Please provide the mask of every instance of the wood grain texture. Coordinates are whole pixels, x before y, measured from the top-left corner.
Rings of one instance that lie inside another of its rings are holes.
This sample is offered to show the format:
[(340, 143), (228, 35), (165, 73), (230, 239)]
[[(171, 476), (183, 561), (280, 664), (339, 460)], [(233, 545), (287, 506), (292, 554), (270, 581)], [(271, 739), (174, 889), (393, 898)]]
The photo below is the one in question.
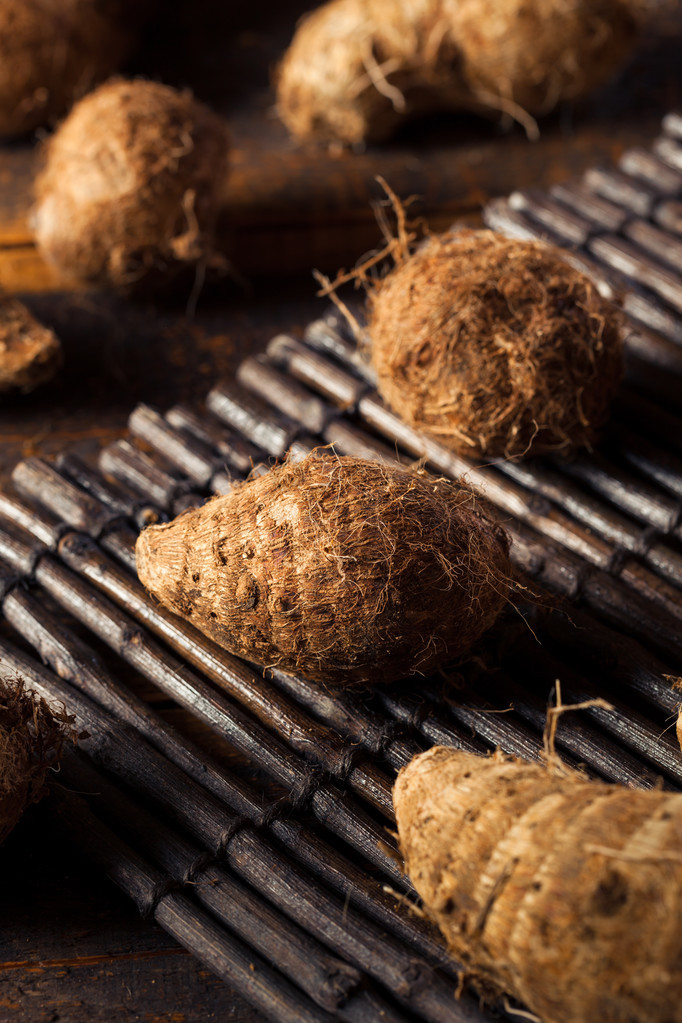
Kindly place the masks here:
[(0, 1019), (5, 1023), (189, 1023), (217, 1020), (233, 1023), (262, 1023), (262, 1018), (153, 923), (141, 919), (135, 907), (74, 849), (69, 848), (51, 828), (44, 807), (33, 807), (0, 853), (3, 874), (0, 883)]
[[(189, 85), (228, 119), (232, 137), (232, 169), (225, 183), (224, 207), (219, 228), (219, 245), (237, 272), (247, 278), (308, 274), (314, 266), (328, 273), (352, 264), (381, 241), (372, 204), (384, 198), (376, 177), (381, 174), (401, 198), (415, 197), (410, 211), (427, 218), (433, 230), (443, 230), (458, 218), (476, 216), (487, 200), (516, 188), (549, 187), (596, 165), (614, 163), (626, 147), (650, 141), (658, 130), (661, 112), (682, 105), (682, 82), (679, 76), (679, 46), (682, 27), (672, 25), (645, 38), (636, 54), (616, 78), (579, 106), (567, 106), (541, 122), (541, 140), (530, 144), (521, 128), (470, 116), (437, 116), (406, 126), (389, 145), (356, 152), (300, 145), (291, 140), (276, 115), (271, 78), (300, 13), (312, 5), (296, 0), (284, 5), (258, 0), (238, 12), (203, 0), (188, 6), (176, 0), (167, 6), (168, 18), (152, 28), (130, 71), (159, 76), (172, 84)], [(33, 177), (40, 158), (37, 148), (28, 144), (0, 150), (0, 282), (15, 292), (79, 288), (46, 266), (33, 247), (29, 218)]]

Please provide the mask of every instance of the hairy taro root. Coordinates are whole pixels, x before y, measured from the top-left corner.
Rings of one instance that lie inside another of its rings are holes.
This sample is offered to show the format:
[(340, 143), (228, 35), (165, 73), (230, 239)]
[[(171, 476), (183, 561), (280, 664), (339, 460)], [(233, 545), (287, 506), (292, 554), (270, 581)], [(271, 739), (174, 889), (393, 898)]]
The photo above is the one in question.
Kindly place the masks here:
[(508, 596), (510, 570), (507, 539), (466, 487), (449, 481), (356, 458), (314, 454), (299, 463), (287, 462), (165, 525), (148, 527), (139, 537), (136, 550), (138, 578), (167, 608), (185, 617), (227, 650), (261, 664), (301, 673), (311, 679), (337, 683), (384, 682), (416, 672), (425, 672), (465, 650), (495, 621)]
[(149, 0), (11, 0), (0, 0), (0, 136), (14, 136), (26, 133), (63, 115), (75, 101), (117, 69), (135, 44), (138, 30), (151, 5)]
[(0, 393), (13, 391), (28, 392), (51, 378), (63, 362), (61, 344), (53, 331), (39, 323), (22, 303), (0, 292)]
[(55, 716), (44, 701), (25, 689), (23, 682), (17, 678), (0, 677), (0, 844), (4, 841), (18, 822), (27, 806), (41, 798), (45, 789), (46, 772), (58, 756), (65, 734), (66, 719)]
[(432, 238), (376, 284), (370, 294), (368, 332), (379, 394), (409, 423), (466, 456), (511, 458), (552, 451), (564, 453), (590, 444), (608, 416), (610, 403), (622, 376), (621, 316), (617, 308), (602, 297), (588, 277), (567, 264), (558, 250), (542, 243), (509, 239), (489, 231), (464, 231)]
[(332, 0), (303, 19), (278, 72), (278, 105), (282, 118), (294, 137), (351, 144), (384, 140), (407, 117), (436, 110), (501, 111), (531, 124), (530, 116), (547, 112), (559, 102), (583, 96), (607, 78), (627, 56), (638, 34), (640, 0), (467, 0)]
[(412, 760), (399, 774), (393, 794), (400, 844), (410, 878), (452, 950), (482, 991), (496, 997), (505, 991), (519, 999), (547, 1023), (672, 1023), (680, 1018), (682, 930), (682, 794), (659, 791), (639, 791), (589, 780), (574, 772), (511, 759), (501, 755), (485, 758), (438, 746)]
[(33, 224), (40, 252), (63, 273), (84, 280), (110, 284), (123, 289), (158, 284), (174, 271), (209, 259), (212, 254), (212, 234), (220, 205), (228, 161), (228, 135), (224, 121), (189, 94), (152, 81), (112, 79), (78, 103), (47, 145), (44, 166), (37, 179)]

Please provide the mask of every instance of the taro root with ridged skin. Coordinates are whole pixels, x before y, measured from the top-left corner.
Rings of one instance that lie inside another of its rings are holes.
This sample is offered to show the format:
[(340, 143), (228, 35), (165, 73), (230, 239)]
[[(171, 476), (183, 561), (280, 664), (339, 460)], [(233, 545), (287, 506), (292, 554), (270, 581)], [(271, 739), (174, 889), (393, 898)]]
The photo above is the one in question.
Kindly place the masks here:
[(18, 822), (27, 806), (41, 798), (45, 790), (45, 779), (48, 768), (55, 762), (66, 734), (67, 717), (55, 715), (44, 701), (25, 689), (22, 679), (0, 677), (0, 843), (2, 843)]
[(260, 477), (235, 486), (231, 492), (164, 525), (148, 527), (136, 541), (137, 573), (145, 587), (172, 611), (183, 616), (227, 650), (262, 665), (300, 673), (311, 679), (340, 684), (387, 682), (417, 672), (426, 672), (464, 651), (494, 622), (508, 597), (510, 571), (507, 539), (467, 487), (420, 472), (413, 472), (356, 458), (314, 453), (299, 463), (287, 462)]
[(464, 230), (459, 233), (434, 237), (374, 286), (369, 296), (368, 332), (378, 389), (384, 400), (410, 424), (466, 456), (515, 458), (553, 451), (565, 453), (591, 444), (609, 414), (609, 406), (622, 377), (621, 315), (586, 276), (566, 263), (560, 251), (543, 243), (510, 239), (489, 231)]
[(278, 106), (282, 119), (293, 135), (302, 140), (337, 141), (347, 144), (385, 140), (403, 119), (434, 110), (506, 112), (529, 124), (529, 115), (544, 114), (561, 101), (581, 97), (609, 77), (630, 52), (638, 34), (640, 0), (447, 0), (334, 0), (304, 17), (278, 71)]
[(65, 275), (93, 282), (107, 283), (124, 290), (162, 285), (180, 269), (211, 260), (213, 230), (220, 206), (228, 164), (228, 131), (222, 119), (192, 97), (191, 93), (150, 81), (114, 79), (79, 101), (46, 146), (44, 166), (36, 181), (33, 225), (40, 252)]
[(400, 773), (393, 792), (400, 844), (408, 873), (425, 906), (446, 937), (451, 950), (483, 992), (495, 996), (505, 992), (521, 1000), (546, 1023), (672, 1023), (680, 1018), (682, 999), (682, 794), (659, 791), (640, 791), (593, 781), (569, 770), (496, 756), (487, 758), (437, 746), (413, 759)]
[(138, 30), (149, 13), (150, 3), (146, 0), (0, 0), (0, 136), (9, 137), (24, 134), (53, 121), (64, 114), (75, 101), (117, 69), (135, 44)]
[(20, 301), (0, 293), (0, 393), (15, 391), (29, 392), (52, 377), (62, 364), (62, 347), (54, 332), (37, 321)]

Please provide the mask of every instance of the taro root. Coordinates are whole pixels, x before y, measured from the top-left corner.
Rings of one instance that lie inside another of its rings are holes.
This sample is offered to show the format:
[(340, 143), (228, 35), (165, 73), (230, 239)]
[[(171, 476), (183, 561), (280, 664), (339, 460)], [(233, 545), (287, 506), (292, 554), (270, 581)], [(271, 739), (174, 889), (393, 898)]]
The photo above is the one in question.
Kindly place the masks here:
[(385, 682), (417, 672), (422, 673), (467, 650), (496, 619), (507, 599), (510, 571), (507, 539), (467, 487), (420, 472), (392, 468), (361, 459), (314, 453), (299, 463), (287, 462), (165, 525), (148, 527), (139, 537), (136, 550), (138, 578), (172, 612), (182, 615), (228, 651), (263, 665), (301, 673), (311, 679), (340, 684)]
[(39, 323), (22, 303), (15, 299), (0, 293), (0, 392), (18, 391), (29, 392), (52, 377), (62, 363), (62, 351), (60, 343), (53, 331)]
[(224, 121), (188, 93), (150, 81), (115, 79), (106, 83), (77, 104), (46, 146), (45, 164), (37, 180), (33, 224), (39, 249), (62, 273), (88, 281), (107, 283), (122, 289), (161, 284), (181, 268), (208, 262), (212, 254), (212, 234), (221, 201), (228, 160), (228, 136)]
[(52, 712), (44, 701), (25, 689), (20, 678), (0, 678), (0, 843), (2, 843), (18, 822), (26, 807), (44, 795), (46, 773), (58, 756), (66, 731), (67, 719)]
[(386, 139), (403, 119), (434, 110), (489, 111), (511, 114), (533, 131), (532, 116), (546, 113), (561, 101), (581, 97), (609, 77), (629, 53), (638, 35), (640, 0), (462, 0), (332, 0), (303, 19), (278, 72), (278, 106), (282, 118), (293, 135), (302, 140), (333, 141), (352, 144)]
[(136, 41), (137, 32), (150, 6), (149, 0), (14, 0), (0, 0), (0, 136), (16, 136), (50, 123), (65, 113), (75, 101), (118, 68)]
[(471, 980), (487, 995), (513, 994), (546, 1023), (672, 1023), (680, 1018), (682, 999), (682, 853), (682, 794), (659, 791), (640, 791), (593, 781), (559, 766), (533, 764), (498, 755), (486, 758), (438, 746), (414, 758), (399, 774), (393, 794), (400, 844), (409, 875), (426, 908), (444, 934), (454, 956), (463, 963)]
[(499, 457), (511, 458), (552, 451), (563, 453), (591, 444), (605, 420), (622, 375), (621, 315), (614, 305), (603, 299), (590, 279), (566, 263), (558, 250), (542, 243), (509, 239), (488, 231), (465, 231), (433, 238), (402, 262), (374, 287), (370, 295), (368, 332), (379, 391), (388, 404), (412, 425), (465, 455), (482, 458)]

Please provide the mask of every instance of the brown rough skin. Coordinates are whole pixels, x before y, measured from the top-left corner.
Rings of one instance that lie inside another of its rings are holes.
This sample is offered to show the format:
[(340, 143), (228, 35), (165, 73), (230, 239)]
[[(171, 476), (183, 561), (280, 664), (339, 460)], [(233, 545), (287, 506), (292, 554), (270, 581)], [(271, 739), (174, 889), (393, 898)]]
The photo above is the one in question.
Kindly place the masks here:
[(682, 1002), (682, 794), (659, 791), (640, 791), (589, 781), (577, 773), (511, 759), (498, 754), (490, 759), (437, 746), (412, 760), (400, 773), (393, 792), (401, 848), (411, 880), (447, 940), (453, 955), (465, 964), (477, 985), (492, 996), (505, 992), (521, 1000), (546, 1023), (676, 1023)]
[(227, 650), (265, 666), (274, 666), (329, 683), (379, 683), (430, 669), (463, 652), (495, 621), (507, 598), (510, 573), (507, 539), (466, 487), (427, 474), (388, 467), (361, 459), (315, 453), (299, 463), (288, 462), (167, 524), (146, 529), (136, 542), (137, 568), (140, 580), (167, 608), (185, 617)]
[(19, 391), (27, 393), (52, 377), (62, 363), (62, 347), (54, 332), (38, 322), (20, 301), (0, 293), (0, 392)]
[(67, 275), (124, 289), (158, 285), (182, 267), (209, 261), (212, 254), (212, 232), (221, 201), (228, 162), (228, 131), (223, 121), (189, 94), (151, 81), (112, 79), (78, 103), (46, 146), (44, 166), (37, 179), (33, 226), (41, 253)]
[(368, 331), (379, 390), (386, 402), (408, 422), (461, 453), (478, 458), (514, 458), (551, 451), (565, 453), (590, 444), (608, 417), (610, 403), (622, 376), (621, 316), (617, 308), (603, 298), (587, 277), (565, 263), (559, 250), (541, 243), (513, 240), (489, 231), (465, 231), (433, 238), (378, 283), (370, 293)]
[(0, 0), (0, 136), (9, 137), (20, 135), (52, 122), (64, 114), (75, 101), (118, 68), (135, 43), (138, 29), (151, 7), (149, 0)]
[(15, 678), (0, 677), (0, 843), (2, 843), (18, 822), (26, 807), (44, 794), (46, 773), (57, 757), (66, 733), (63, 720), (55, 716), (44, 702), (25, 689), (22, 680)]
[(449, 0), (333, 0), (303, 19), (278, 72), (278, 104), (281, 117), (293, 135), (302, 140), (335, 141), (351, 144), (387, 139), (401, 120), (422, 112), (441, 109), (505, 112), (528, 124), (528, 115), (544, 114), (563, 100), (579, 98), (608, 78), (630, 52), (638, 34), (639, 0)]

